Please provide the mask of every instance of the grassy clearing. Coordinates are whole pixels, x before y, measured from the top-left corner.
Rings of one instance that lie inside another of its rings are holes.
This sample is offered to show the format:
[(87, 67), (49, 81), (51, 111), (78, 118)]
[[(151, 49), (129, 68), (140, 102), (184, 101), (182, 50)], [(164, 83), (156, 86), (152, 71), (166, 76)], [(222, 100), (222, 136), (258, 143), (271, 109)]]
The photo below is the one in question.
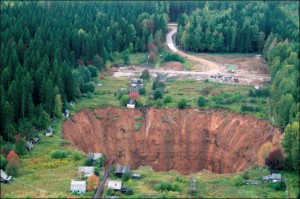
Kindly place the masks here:
[[(54, 133), (52, 137), (47, 137), (43, 136), (38, 143), (34, 145), (33, 151), (28, 153), (20, 158), (21, 165), (20, 168), (20, 176), (15, 179), (11, 184), (1, 184), (1, 198), (39, 198), (44, 197), (51, 198), (64, 198), (70, 195), (70, 185), (71, 179), (77, 179), (78, 166), (84, 165), (85, 155), (78, 151), (67, 146), (69, 142), (61, 138), (61, 122), (51, 124), (54, 128)], [(55, 159), (51, 157), (51, 152), (55, 150), (62, 150), (67, 153), (67, 157), (63, 159)]]
[[(267, 105), (267, 101), (265, 97), (248, 97), (249, 90), (254, 86), (230, 84), (223, 84), (215, 82), (205, 82), (194, 80), (184, 79), (186, 80), (171, 80), (167, 81), (167, 94), (172, 96), (173, 99), (171, 103), (164, 104), (163, 107), (177, 107), (178, 102), (184, 97), (187, 101), (187, 105), (191, 107), (198, 107), (197, 102), (199, 95), (206, 96), (207, 102), (205, 109), (212, 108), (223, 108), (242, 113), (241, 106), (245, 103), (258, 109), (260, 109), (252, 112), (245, 112), (254, 115), (259, 118), (266, 119), (269, 114), (269, 109)], [(103, 80), (97, 79), (95, 86), (95, 91), (91, 98), (82, 98), (73, 109), (73, 111), (77, 111), (83, 108), (95, 108), (108, 105), (116, 106), (120, 106), (120, 101), (116, 98), (115, 93), (121, 88), (129, 88), (130, 86), (129, 82), (131, 78), (117, 78), (109, 76), (106, 76)], [(143, 84), (146, 89), (146, 94), (141, 96), (140, 100), (144, 106), (156, 105), (156, 101), (150, 97), (152, 86), (152, 82), (147, 81)], [(102, 84), (102, 87), (97, 86), (98, 82)]]
[[(192, 197), (199, 198), (281, 198), (285, 197), (285, 191), (275, 191), (270, 188), (267, 183), (259, 185), (246, 185), (238, 186), (234, 185), (233, 178), (236, 174), (215, 174), (205, 171), (194, 174), (181, 176), (177, 171), (161, 172), (155, 172), (149, 167), (143, 167), (135, 171), (142, 174), (143, 178), (139, 180), (133, 179), (123, 183), (123, 185), (132, 188), (134, 194), (130, 196), (116, 192), (112, 194), (124, 198), (140, 198), (144, 197), (167, 198), (188, 198)], [(168, 182), (179, 187), (180, 191), (155, 191), (154, 186), (162, 182)], [(250, 179), (261, 179), (262, 176), (268, 174), (268, 170), (260, 167), (248, 169)], [(189, 192), (189, 182), (191, 178), (196, 179), (196, 193), (192, 195)], [(108, 194), (107, 189), (104, 195)], [(114, 179), (119, 179), (115, 177), (111, 177)]]
[[(148, 53), (133, 53), (135, 54), (130, 54), (129, 56), (130, 64), (137, 65), (139, 65), (145, 63), (147, 59)], [(117, 53), (116, 55), (115, 53), (115, 60), (113, 62), (115, 63), (124, 64), (124, 59), (123, 61), (122, 55), (121, 53)]]

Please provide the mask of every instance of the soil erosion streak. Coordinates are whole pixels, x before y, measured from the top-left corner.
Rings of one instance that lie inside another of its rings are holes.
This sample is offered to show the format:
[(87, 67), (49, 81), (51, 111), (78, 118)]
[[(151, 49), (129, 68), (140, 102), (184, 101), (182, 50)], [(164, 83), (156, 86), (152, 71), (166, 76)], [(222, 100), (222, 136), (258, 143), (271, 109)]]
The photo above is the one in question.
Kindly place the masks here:
[(136, 128), (136, 124), (142, 121), (136, 121), (136, 117), (141, 117), (143, 113), (139, 111), (134, 112), (119, 108), (107, 106), (109, 107), (93, 109), (84, 109), (76, 113), (68, 120), (63, 125), (63, 132), (64, 138), (70, 141), (79, 149), (86, 153), (93, 152), (102, 152), (108, 157), (116, 156), (118, 163), (131, 166), (134, 168), (141, 166), (152, 166), (155, 171), (165, 171), (173, 169), (183, 174), (188, 174), (198, 172), (205, 169), (215, 173), (228, 173), (239, 172), (253, 165), (260, 165), (258, 156), (258, 152), (261, 146), (267, 142), (271, 142), (275, 148), (280, 145), (281, 133), (265, 120), (260, 120), (250, 115), (239, 114), (226, 110), (210, 110), (186, 109), (182, 110), (178, 109), (157, 109), (152, 107), (147, 109), (146, 113), (147, 123), (143, 120), (141, 128)]

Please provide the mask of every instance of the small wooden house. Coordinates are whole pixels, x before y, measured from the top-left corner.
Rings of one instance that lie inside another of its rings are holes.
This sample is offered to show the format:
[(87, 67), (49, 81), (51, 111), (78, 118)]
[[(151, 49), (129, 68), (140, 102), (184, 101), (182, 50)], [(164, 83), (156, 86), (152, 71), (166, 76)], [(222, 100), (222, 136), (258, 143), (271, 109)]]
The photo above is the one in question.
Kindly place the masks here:
[(1, 168), (0, 173), (0, 181), (6, 183), (10, 183), (12, 180), (12, 176), (8, 176)]
[(86, 191), (86, 181), (78, 181), (72, 180), (71, 182), (71, 186), (70, 191), (73, 193), (82, 194), (80, 193), (85, 193)]
[(31, 141), (32, 144), (36, 144), (38, 142), (39, 138), (37, 137), (33, 137), (35, 138), (32, 138), (28, 141)]
[(134, 179), (141, 179), (141, 174), (135, 173), (133, 173), (131, 177)]
[(67, 108), (64, 113), (65, 117), (67, 117), (68, 119), (70, 112)]
[(108, 183), (108, 188), (110, 189), (117, 190), (121, 190), (122, 186), (122, 185), (121, 181), (119, 181), (109, 180)]
[(244, 180), (243, 183), (247, 185), (260, 185), (261, 183), (261, 181), (257, 180)]
[(89, 153), (88, 156), (88, 158), (94, 161), (95, 161), (101, 158), (102, 157), (102, 153)]
[(135, 107), (135, 100), (134, 99), (130, 99), (127, 105), (127, 108), (130, 108), (134, 109)]
[(45, 133), (46, 136), (51, 136), (53, 133), (53, 129), (50, 125), (50, 127), (48, 127)]
[(121, 176), (125, 173), (130, 173), (131, 172), (131, 168), (132, 167), (128, 166), (117, 165), (115, 170), (115, 174), (120, 177), (123, 177)]
[(27, 141), (26, 144), (27, 149), (30, 151), (33, 149), (33, 142), (31, 141)]
[(78, 170), (78, 174), (79, 174), (83, 173), (84, 177), (87, 177), (94, 174), (94, 167), (92, 166), (80, 166)]

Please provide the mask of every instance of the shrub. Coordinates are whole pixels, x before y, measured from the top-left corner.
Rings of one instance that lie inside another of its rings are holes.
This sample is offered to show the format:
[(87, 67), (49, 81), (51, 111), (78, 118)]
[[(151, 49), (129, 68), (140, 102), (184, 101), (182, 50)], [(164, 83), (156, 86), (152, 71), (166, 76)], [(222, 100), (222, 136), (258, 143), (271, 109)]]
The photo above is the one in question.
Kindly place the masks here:
[(165, 100), (164, 98), (164, 102), (165, 104), (170, 103), (174, 100), (173, 99), (171, 95), (166, 95)]
[(98, 70), (95, 66), (91, 65), (89, 65), (88, 68), (91, 74), (91, 77), (97, 77), (98, 75)]
[(76, 151), (73, 155), (72, 159), (75, 161), (81, 160), (83, 157), (83, 155), (81, 153), (77, 152)]
[(94, 175), (90, 175), (88, 178), (87, 183), (87, 190), (90, 191), (96, 189), (99, 183), (99, 179), (96, 175), (92, 174)]
[(139, 122), (134, 125), (136, 126), (134, 126), (136, 131), (139, 131), (141, 129), (142, 125), (143, 124)]
[(83, 165), (88, 166), (92, 166), (93, 164), (93, 160), (89, 158), (88, 157), (85, 161), (85, 164)]
[(155, 90), (154, 94), (154, 98), (155, 100), (160, 99), (164, 98), (163, 97), (163, 95), (161, 91), (159, 90)]
[(136, 116), (135, 119), (135, 121), (142, 121), (142, 117), (140, 116)]
[(11, 150), (7, 156), (7, 160), (8, 164), (15, 164), (19, 165), (20, 164), (19, 160), (19, 156), (16, 154), (14, 150)]
[(178, 103), (178, 108), (180, 109), (184, 109), (186, 107), (187, 103), (188, 102), (184, 99), (181, 99)]
[(244, 171), (242, 176), (244, 180), (248, 180), (249, 178), (249, 171)]
[(204, 87), (202, 91), (202, 92), (204, 95), (208, 95), (211, 91), (212, 90), (212, 86), (211, 85), (207, 85), (209, 86)]
[(140, 99), (140, 97), (139, 93), (133, 92), (129, 94), (129, 98), (136, 100), (136, 101)]
[(152, 90), (156, 90), (157, 86), (157, 84), (155, 80), (152, 84)]
[(4, 170), (6, 165), (7, 165), (7, 161), (5, 157), (5, 155), (4, 157), (1, 153), (0, 160), (0, 169)]
[(6, 171), (7, 175), (11, 176), (16, 177), (19, 175), (19, 165), (15, 164), (10, 164), (8, 163), (5, 168), (5, 173)]
[(27, 151), (27, 144), (25, 140), (26, 139), (20, 139), (20, 140), (16, 142), (16, 150), (17, 154), (21, 155), (25, 155)]
[(162, 99), (158, 99), (156, 102), (156, 106), (158, 107), (162, 107), (164, 105), (164, 101)]
[(199, 96), (197, 103), (199, 107), (204, 107), (206, 105), (206, 101), (205, 97), (201, 96)]
[(153, 189), (157, 191), (161, 190), (162, 191), (175, 191), (179, 192), (181, 189), (179, 185), (177, 184), (173, 184), (167, 181), (162, 181), (161, 183), (154, 185)]
[(283, 153), (281, 149), (282, 148), (277, 148), (275, 149), (269, 153), (270, 154), (266, 157), (265, 162), (265, 163), (270, 169), (275, 170), (279, 169), (279, 170), (283, 168), (284, 159), (283, 157)]
[(269, 187), (274, 190), (279, 191), (284, 191), (286, 188), (286, 183), (285, 185), (284, 181), (279, 181), (281, 182), (270, 182)]
[(145, 95), (146, 94), (146, 90), (145, 87), (141, 87), (139, 90), (139, 94), (141, 95)]
[(239, 175), (237, 175), (233, 177), (233, 182), (235, 186), (239, 186), (243, 185), (243, 178)]
[(12, 176), (17, 177), (19, 174), (19, 167), (20, 163), (19, 160), (19, 156), (13, 151), (15, 150), (11, 150), (8, 155), (7, 158), (7, 163), (5, 167), (5, 170), (7, 174)]
[(51, 153), (51, 157), (55, 159), (63, 159), (67, 157), (68, 153), (66, 151), (62, 150), (53, 150)]
[(148, 70), (149, 69), (145, 69), (144, 71), (143, 69), (141, 76), (139, 77), (145, 80), (149, 80), (150, 78), (150, 74)]
[(129, 100), (129, 97), (127, 95), (123, 95), (121, 98), (120, 103), (121, 106), (125, 106), (126, 107)]
[(127, 181), (131, 178), (131, 173), (129, 172), (125, 173), (122, 175), (122, 181), (126, 182)]
[(135, 106), (138, 107), (142, 107), (143, 105), (142, 101), (136, 101)]
[(125, 193), (125, 195), (133, 195), (133, 190), (132, 189), (128, 189)]
[(169, 52), (165, 53), (164, 57), (164, 61), (167, 62), (171, 61), (175, 61), (183, 63), (185, 62), (184, 58), (182, 57), (177, 53), (176, 53)]

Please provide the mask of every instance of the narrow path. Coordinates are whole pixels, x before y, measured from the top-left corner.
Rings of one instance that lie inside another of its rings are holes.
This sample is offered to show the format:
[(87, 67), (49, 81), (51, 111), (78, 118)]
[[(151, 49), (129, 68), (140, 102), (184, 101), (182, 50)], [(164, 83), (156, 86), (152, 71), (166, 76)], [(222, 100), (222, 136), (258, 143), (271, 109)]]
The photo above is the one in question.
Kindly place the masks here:
[(172, 30), (167, 34), (166, 42), (168, 47), (168, 48), (174, 52), (178, 53), (180, 55), (189, 59), (190, 60), (198, 62), (208, 67), (209, 69), (206, 73), (214, 74), (220, 72), (218, 73), (222, 72), (218, 64), (192, 55), (190, 55), (182, 51), (181, 51), (177, 48), (176, 47), (172, 38), (173, 36), (177, 31), (177, 24), (170, 24), (169, 23), (168, 28)]

